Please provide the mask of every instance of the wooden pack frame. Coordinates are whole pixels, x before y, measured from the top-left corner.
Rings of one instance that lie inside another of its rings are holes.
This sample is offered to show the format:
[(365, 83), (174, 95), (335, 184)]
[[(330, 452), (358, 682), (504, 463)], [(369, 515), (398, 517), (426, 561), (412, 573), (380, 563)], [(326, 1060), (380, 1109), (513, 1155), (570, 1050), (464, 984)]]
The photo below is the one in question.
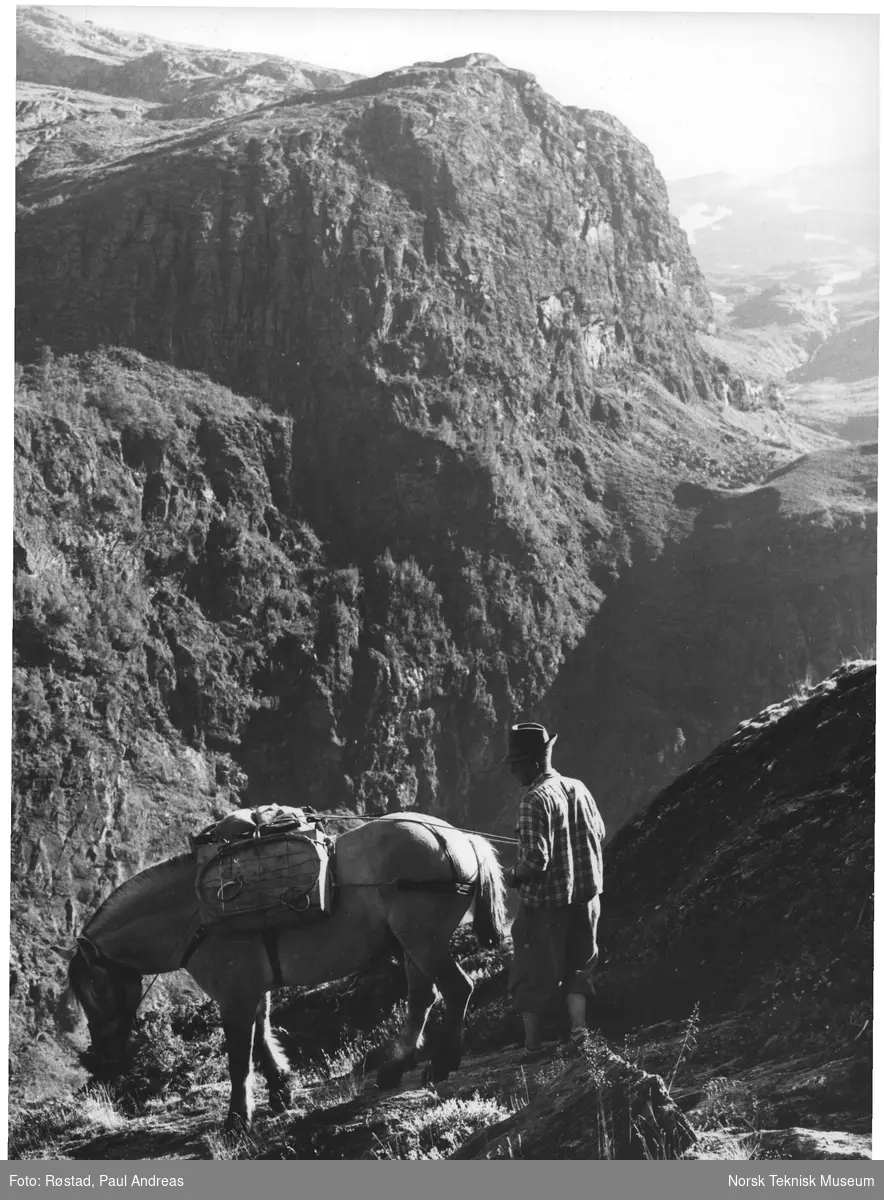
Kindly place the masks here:
[(195, 848), (197, 862), (196, 891), (205, 927), (219, 926), (244, 932), (295, 926), (331, 913), (334, 892), (331, 855), (333, 844), (316, 826), (272, 828), (265, 827), (255, 835), (230, 841), (196, 843)]

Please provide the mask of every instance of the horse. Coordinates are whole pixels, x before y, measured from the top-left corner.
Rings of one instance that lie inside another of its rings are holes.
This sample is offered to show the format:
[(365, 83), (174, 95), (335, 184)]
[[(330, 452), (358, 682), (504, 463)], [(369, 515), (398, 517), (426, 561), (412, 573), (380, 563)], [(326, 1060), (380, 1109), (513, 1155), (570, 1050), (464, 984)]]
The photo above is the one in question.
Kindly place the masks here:
[(377, 818), (337, 837), (334, 852), (335, 893), (331, 912), (308, 924), (254, 933), (233, 932), (222, 927), (201, 928), (195, 890), (196, 854), (183, 853), (138, 873), (112, 892), (83, 928), (68, 968), (69, 993), (85, 1013), (92, 1043), (86, 1058), (97, 1081), (111, 1082), (123, 1073), (127, 1045), (142, 996), (142, 978), (184, 968), (206, 994), (218, 1004), (227, 1047), (231, 1091), (225, 1131), (252, 1128), (252, 1065), (255, 1060), (267, 1079), (271, 1109), (278, 1112), (290, 1106), (292, 1068), (270, 1029), (270, 992), (282, 986), (314, 986), (362, 971), (381, 950), (396, 950), (404, 959), (408, 987), (406, 1017), (397, 1039), (383, 1053), (376, 1080), (380, 1088), (397, 1087), (405, 1071), (415, 1066), (430, 1010), (441, 994), (445, 1014), (427, 1073), (434, 1082), (445, 1080), (461, 1063), (463, 1020), (474, 985), (449, 952), (450, 937), (472, 907), (474, 932), (482, 945), (499, 946), (506, 929), (505, 888), (496, 852), (485, 839), (427, 815), (396, 813)]

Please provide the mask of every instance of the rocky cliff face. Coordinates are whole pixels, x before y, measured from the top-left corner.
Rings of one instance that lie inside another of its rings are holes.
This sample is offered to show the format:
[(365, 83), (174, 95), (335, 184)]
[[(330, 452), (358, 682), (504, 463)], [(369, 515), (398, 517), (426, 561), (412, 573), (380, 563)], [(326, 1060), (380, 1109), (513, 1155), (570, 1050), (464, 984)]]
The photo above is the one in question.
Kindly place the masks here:
[(451, 416), (467, 415), (482, 384), (482, 415), (496, 404), (516, 414), (541, 406), (591, 405), (593, 379), (600, 369), (646, 365), (684, 400), (716, 392), (715, 371), (689, 335), (709, 321), (709, 300), (683, 235), (665, 210), (665, 190), (648, 152), (605, 114), (571, 113), (546, 96), (529, 76), (475, 56), (450, 65), (415, 67), (314, 99), (309, 94), (220, 125), (208, 122), (153, 153), (93, 165), (67, 181), (63, 201), (44, 211), (45, 192), (24, 187), (20, 200), (37, 208), (22, 217), (21, 346), (48, 339), (61, 350), (120, 340), (177, 365), (197, 367), (295, 411), (334, 396), (334, 384), (363, 399), (358, 408), (390, 408), (394, 392), (419, 417), (443, 382)]
[[(515, 795), (493, 770), (513, 718), (556, 721), (563, 767), (588, 779), (613, 826), (791, 682), (868, 646), (874, 635), (874, 508), (870, 454), (814, 459), (759, 488), (769, 471), (793, 458), (786, 421), (766, 440), (730, 405), (742, 385), (698, 345), (710, 316), (709, 299), (648, 152), (612, 117), (562, 108), (527, 75), (479, 55), (295, 96), (226, 119), (131, 117), (132, 96), (108, 116), (104, 96), (78, 94), (72, 121), (24, 109), (33, 144), (20, 173), (18, 336), (24, 371), (17, 403), (15, 869), (19, 897), (16, 977), (36, 987), (22, 1019), (52, 1022), (57, 982), (45, 950), (126, 873), (182, 845), (185, 831), (235, 799), (308, 802), (362, 812), (413, 806), (473, 826), (509, 825)], [(110, 136), (117, 122), (132, 130), (124, 144)]]

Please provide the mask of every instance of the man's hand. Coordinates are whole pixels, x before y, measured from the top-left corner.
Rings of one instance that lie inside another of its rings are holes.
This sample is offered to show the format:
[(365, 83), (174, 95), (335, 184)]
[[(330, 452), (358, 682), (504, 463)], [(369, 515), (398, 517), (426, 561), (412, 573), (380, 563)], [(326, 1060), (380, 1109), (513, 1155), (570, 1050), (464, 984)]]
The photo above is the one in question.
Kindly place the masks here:
[(510, 873), (507, 879), (507, 883), (508, 887), (518, 889), (522, 881), (518, 877), (515, 868)]

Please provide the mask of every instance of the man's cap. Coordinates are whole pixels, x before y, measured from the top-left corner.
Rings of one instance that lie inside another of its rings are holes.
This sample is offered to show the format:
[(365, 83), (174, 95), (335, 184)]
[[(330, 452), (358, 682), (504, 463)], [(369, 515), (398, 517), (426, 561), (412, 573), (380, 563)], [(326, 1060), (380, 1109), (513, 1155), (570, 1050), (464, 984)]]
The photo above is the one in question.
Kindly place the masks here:
[(529, 721), (510, 726), (509, 751), (500, 764), (528, 760), (541, 761), (551, 750), (557, 738), (557, 734), (550, 736), (544, 726)]

